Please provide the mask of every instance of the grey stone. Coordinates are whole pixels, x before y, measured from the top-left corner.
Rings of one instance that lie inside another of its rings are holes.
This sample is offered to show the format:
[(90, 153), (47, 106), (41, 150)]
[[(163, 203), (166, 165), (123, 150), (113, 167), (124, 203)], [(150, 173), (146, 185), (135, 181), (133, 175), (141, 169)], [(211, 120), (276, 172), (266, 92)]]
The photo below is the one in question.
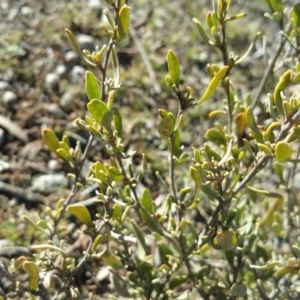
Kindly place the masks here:
[(66, 66), (62, 64), (58, 65), (56, 66), (58, 67), (56, 67), (54, 72), (59, 76), (62, 76), (66, 74), (67, 70)]
[(5, 91), (3, 94), (2, 99), (4, 104), (9, 106), (14, 104), (15, 102), (16, 104), (17, 96), (14, 92), (10, 91)]
[(70, 64), (76, 64), (79, 60), (79, 58), (77, 53), (73, 51), (68, 51), (67, 53), (66, 51), (64, 58), (65, 56), (65, 61)]
[(38, 192), (42, 194), (47, 194), (54, 193), (68, 186), (68, 181), (65, 176), (66, 175), (60, 174), (45, 174), (47, 175), (42, 175), (35, 178), (33, 180), (31, 188), (33, 191)]
[(78, 83), (82, 81), (83, 81), (85, 72), (85, 69), (83, 67), (79, 66), (74, 66), (71, 72), (72, 82), (74, 83)]
[(0, 90), (7, 90), (10, 86), (8, 82), (4, 81), (0, 81)]
[(77, 42), (80, 48), (83, 49), (89, 50), (91, 52), (95, 49), (95, 45), (94, 38), (91, 36), (83, 34), (79, 34), (77, 37)]
[(72, 110), (73, 106), (74, 98), (74, 94), (73, 94), (69, 92), (65, 92), (60, 99), (59, 103), (61, 108), (66, 112), (70, 112)]
[(57, 90), (59, 85), (59, 81), (60, 77), (55, 73), (48, 73), (45, 78), (44, 84), (46, 89), (51, 90)]

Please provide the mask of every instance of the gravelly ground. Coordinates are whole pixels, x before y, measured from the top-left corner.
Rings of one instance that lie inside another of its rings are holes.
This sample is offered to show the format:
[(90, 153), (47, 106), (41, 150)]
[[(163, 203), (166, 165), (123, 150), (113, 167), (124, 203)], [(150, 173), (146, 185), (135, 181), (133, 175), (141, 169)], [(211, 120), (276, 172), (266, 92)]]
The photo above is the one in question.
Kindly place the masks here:
[[(0, 5), (0, 194), (0, 220), (5, 225), (0, 228), (0, 239), (6, 239), (13, 245), (28, 245), (28, 237), (19, 216), (26, 210), (43, 209), (42, 202), (51, 205), (55, 200), (68, 194), (68, 183), (62, 184), (63, 180), (57, 179), (61, 185), (55, 190), (48, 190), (39, 176), (44, 175), (56, 176), (67, 170), (61, 163), (56, 161), (46, 148), (41, 139), (41, 130), (46, 127), (54, 128), (56, 132), (80, 137), (84, 146), (87, 137), (72, 124), (76, 118), (84, 116), (87, 99), (84, 90), (84, 75), (86, 67), (72, 50), (64, 30), (65, 26), (75, 33), (82, 48), (92, 48), (105, 42), (105, 38), (99, 26), (102, 15), (103, 1), (33, 1), (1, 0)], [(134, 2), (132, 12), (134, 29), (131, 33), (131, 37), (119, 45), (119, 58), (122, 69), (123, 92), (118, 96), (118, 104), (127, 120), (125, 130), (128, 134), (126, 143), (129, 145), (136, 141), (135, 129), (140, 130), (138, 124), (142, 121), (145, 127), (141, 132), (145, 135), (145, 141), (139, 142), (141, 151), (147, 147), (150, 152), (158, 146), (155, 115), (158, 108), (175, 107), (162, 80), (167, 72), (165, 60), (167, 51), (170, 47), (177, 53), (182, 63), (183, 81), (192, 87), (197, 98), (209, 80), (205, 74), (205, 66), (209, 61), (220, 62), (220, 55), (202, 42), (191, 20), (193, 16), (203, 20), (209, 1), (146, 1), (140, 0)], [(267, 41), (272, 53), (274, 39), (267, 39), (276, 29), (258, 13), (258, 2), (237, 1), (233, 9), (236, 13), (246, 7), (251, 9), (248, 18), (241, 20), (238, 28), (233, 26), (229, 31), (233, 51), (240, 54), (244, 52), (258, 30), (266, 32)], [(257, 86), (265, 68), (261, 41), (258, 41), (254, 50), (242, 66), (238, 68), (234, 79), (239, 93), (243, 95)], [(190, 113), (193, 129), (186, 133), (186, 142), (188, 146), (192, 137), (197, 144), (202, 143), (204, 130), (211, 124), (207, 119), (207, 107), (204, 111), (196, 110)], [(106, 156), (103, 144), (99, 143), (94, 145), (89, 157), (90, 161), (101, 159)], [(151, 63), (150, 74), (147, 69), (139, 47), (144, 49)], [(216, 107), (221, 102), (215, 99)], [(278, 71), (283, 66), (279, 64)], [(54, 185), (52, 180), (50, 186)]]

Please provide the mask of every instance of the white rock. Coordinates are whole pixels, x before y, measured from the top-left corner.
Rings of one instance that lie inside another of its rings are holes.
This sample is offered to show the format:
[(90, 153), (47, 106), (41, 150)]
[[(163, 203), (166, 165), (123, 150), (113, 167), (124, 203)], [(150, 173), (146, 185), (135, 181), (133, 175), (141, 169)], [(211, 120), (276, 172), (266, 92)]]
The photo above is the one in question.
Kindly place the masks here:
[(16, 102), (17, 98), (17, 96), (14, 92), (10, 91), (5, 91), (3, 94), (2, 100), (5, 105), (12, 105)]
[(74, 100), (75, 95), (69, 92), (65, 92), (60, 99), (59, 103), (61, 108), (65, 111), (68, 112), (72, 111)]
[(52, 90), (57, 90), (58, 88), (59, 79), (60, 79), (59, 75), (55, 73), (48, 73), (45, 78), (44, 84), (47, 89)]

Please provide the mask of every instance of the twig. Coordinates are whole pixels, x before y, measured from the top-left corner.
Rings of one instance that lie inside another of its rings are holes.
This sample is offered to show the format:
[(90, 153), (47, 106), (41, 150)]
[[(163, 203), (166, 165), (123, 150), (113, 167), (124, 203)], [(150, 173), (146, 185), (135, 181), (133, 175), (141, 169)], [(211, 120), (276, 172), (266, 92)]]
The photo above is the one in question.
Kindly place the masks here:
[(272, 57), (268, 66), (266, 70), (258, 88), (254, 97), (252, 101), (251, 108), (253, 109), (256, 105), (261, 96), (266, 83), (269, 78), (270, 74), (271, 73), (273, 69), (277, 59), (281, 52), (284, 45), (286, 41), (285, 37), (282, 35), (280, 35), (280, 40), (276, 50), (275, 51), (273, 57)]
[(22, 199), (25, 201), (34, 203), (39, 204), (45, 204), (45, 200), (44, 197), (39, 194), (31, 192), (31, 191), (18, 187), (5, 183), (0, 181), (0, 192), (6, 194)]
[(152, 67), (151, 63), (147, 54), (140, 40), (137, 35), (137, 33), (134, 27), (132, 26), (130, 26), (130, 34), (137, 49), (141, 56), (146, 68), (152, 83), (154, 89), (156, 94), (160, 94), (161, 93), (161, 89), (156, 77), (156, 75)]

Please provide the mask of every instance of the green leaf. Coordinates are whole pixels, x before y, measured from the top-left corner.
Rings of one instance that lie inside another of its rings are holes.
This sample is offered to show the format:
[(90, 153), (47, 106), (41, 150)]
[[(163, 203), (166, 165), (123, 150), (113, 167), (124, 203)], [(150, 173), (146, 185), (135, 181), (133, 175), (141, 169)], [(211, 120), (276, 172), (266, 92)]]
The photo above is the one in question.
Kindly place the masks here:
[(175, 124), (175, 120), (172, 118), (168, 116), (167, 116), (160, 120), (160, 121), (158, 125), (158, 131), (161, 137), (165, 139), (168, 139), (174, 131)]
[(226, 162), (230, 159), (232, 150), (233, 140), (230, 140), (228, 147), (227, 145), (227, 150), (225, 154), (222, 158), (218, 163), (218, 166), (220, 166)]
[(23, 264), (23, 268), (25, 272), (29, 275), (29, 289), (33, 291), (37, 291), (38, 289), (39, 274), (39, 270), (37, 266), (34, 262), (29, 261), (25, 261)]
[(229, 292), (230, 294), (230, 296), (235, 297), (245, 297), (247, 293), (247, 286), (243, 283), (234, 283), (231, 287)]
[(147, 212), (143, 211), (145, 210), (140, 209), (139, 212), (141, 216), (142, 219), (151, 230), (157, 233), (161, 236), (163, 235), (163, 231), (157, 219), (153, 217)]
[(123, 176), (118, 169), (113, 166), (110, 166), (109, 169), (109, 173), (112, 180), (116, 182), (119, 182), (123, 180)]
[(146, 246), (145, 237), (144, 239), (144, 234), (140, 228), (140, 226), (138, 226), (134, 219), (130, 219), (132, 220), (130, 221), (133, 227), (133, 231), (134, 231), (136, 238), (137, 236), (138, 255), (139, 259), (143, 260), (144, 259), (145, 259), (147, 247)]
[(202, 186), (204, 184), (197, 169), (195, 167), (191, 166), (190, 169), (190, 174), (192, 178), (198, 186)]
[(68, 29), (66, 28), (65, 30), (74, 49), (77, 54), (86, 62), (90, 65), (93, 66), (97, 66), (97, 65), (89, 60), (85, 57), (83, 55), (78, 45), (75, 37), (72, 32)]
[(114, 110), (113, 113), (113, 115), (114, 127), (117, 132), (118, 137), (121, 138), (123, 137), (123, 131), (122, 118), (120, 112), (118, 110)]
[[(250, 45), (247, 50), (244, 54), (245, 55), (243, 55), (235, 61), (236, 66), (238, 64), (239, 64), (245, 60), (253, 48), (255, 44), (257, 38), (261, 36), (262, 35), (261, 32), (258, 32), (255, 37), (253, 42)], [(245, 16), (244, 14), (243, 16)]]
[(66, 161), (71, 161), (72, 159), (72, 158), (69, 152), (68, 153), (65, 149), (61, 148), (58, 148), (60, 149), (56, 149), (58, 150), (56, 151), (59, 156)]
[(101, 100), (101, 93), (97, 79), (92, 72), (88, 71), (86, 71), (85, 78), (85, 87), (86, 91), (89, 101), (92, 101), (93, 99), (97, 99)]
[(108, 251), (106, 251), (102, 257), (105, 263), (109, 266), (115, 270), (119, 270), (123, 268), (123, 265), (121, 261), (115, 255)]
[(118, 204), (114, 204), (112, 212), (112, 219), (118, 221), (116, 222), (121, 223), (122, 215), (122, 210), (120, 205)]
[(151, 214), (153, 213), (153, 207), (152, 198), (150, 190), (146, 188), (147, 189), (144, 189), (143, 193), (140, 200), (140, 204)]
[(279, 193), (269, 191), (265, 190), (261, 190), (253, 187), (247, 186), (248, 189), (252, 191), (261, 195), (263, 195), (270, 198), (283, 198), (283, 196)]
[(283, 1), (281, 0), (270, 0), (271, 5), (274, 11), (279, 11), (283, 10), (284, 6)]
[(236, 129), (238, 136), (241, 139), (243, 135), (247, 125), (247, 119), (246, 114), (245, 112), (241, 112), (235, 117)]
[(207, 130), (205, 134), (205, 138), (215, 142), (219, 144), (227, 145), (226, 144), (226, 139), (223, 133), (218, 130), (219, 129), (213, 128), (211, 128)]
[(278, 142), (275, 147), (275, 157), (278, 162), (282, 163), (287, 161), (291, 159), (292, 153), (292, 151), (290, 147), (287, 142), (283, 141), (279, 142)]
[(257, 144), (260, 150), (261, 151), (265, 153), (267, 155), (272, 157), (273, 155), (272, 151), (271, 150), (268, 146), (264, 144), (259, 143)]
[(170, 280), (169, 285), (169, 289), (172, 290), (176, 289), (176, 288), (182, 284), (186, 283), (188, 279), (187, 275), (178, 275), (174, 277)]
[(287, 70), (280, 78), (280, 80), (276, 87), (274, 91), (274, 103), (279, 112), (284, 116), (283, 101), (282, 97), (281, 96), (281, 92), (285, 90), (291, 82), (292, 76), (292, 72), (291, 70)]
[(48, 128), (47, 128), (43, 130), (42, 135), (43, 140), (48, 147), (53, 153), (57, 154), (57, 149), (60, 148), (59, 141), (54, 132), (54, 131)]
[(167, 55), (167, 59), (169, 74), (173, 82), (177, 87), (179, 86), (180, 76), (180, 65), (179, 61), (177, 57), (172, 50), (169, 50)]
[(292, 8), (290, 16), (294, 27), (295, 28), (299, 30), (300, 26), (300, 3), (298, 3)]
[(253, 114), (251, 107), (248, 107), (246, 111), (247, 122), (249, 126), (253, 132), (252, 133), (253, 137), (255, 138), (257, 142), (262, 143), (264, 143), (264, 140), (262, 135), (256, 123), (256, 121)]
[(88, 210), (85, 206), (81, 205), (79, 205), (73, 204), (75, 205), (70, 205), (67, 207), (67, 211), (71, 214), (75, 216), (82, 222), (89, 227), (93, 227), (94, 225), (91, 218), (90, 214)]
[(99, 125), (104, 126), (107, 130), (111, 129), (112, 114), (111, 113), (108, 109), (106, 105), (103, 101), (97, 99), (93, 99), (92, 101), (87, 104), (88, 110), (94, 119)]
[(193, 19), (193, 20), (197, 27), (198, 31), (203, 39), (206, 43), (209, 43), (210, 39), (203, 27), (201, 23), (198, 19), (194, 18)]
[(118, 25), (118, 32), (117, 36), (119, 40), (121, 40), (125, 38), (129, 31), (130, 23), (130, 6), (129, 8), (126, 4), (122, 6), (119, 12)]
[(202, 97), (198, 100), (197, 104), (200, 104), (206, 101), (213, 95), (219, 84), (222, 80), (223, 78), (226, 74), (229, 68), (229, 66), (223, 66), (214, 76), (210, 82), (205, 92)]
[(297, 258), (300, 259), (300, 247), (299, 247), (295, 245), (292, 246), (292, 251)]

